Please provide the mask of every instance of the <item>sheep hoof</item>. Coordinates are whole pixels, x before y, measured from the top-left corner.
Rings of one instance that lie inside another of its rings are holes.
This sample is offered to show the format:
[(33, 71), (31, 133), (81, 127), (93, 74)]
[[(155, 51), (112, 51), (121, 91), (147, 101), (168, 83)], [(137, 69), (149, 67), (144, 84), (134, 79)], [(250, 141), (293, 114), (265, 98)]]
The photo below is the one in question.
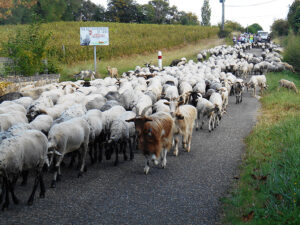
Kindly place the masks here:
[(178, 151), (174, 151), (173, 154), (176, 156), (178, 156)]
[(28, 200), (27, 205), (29, 206), (33, 205), (33, 200)]
[(146, 176), (149, 172), (150, 168), (151, 167), (147, 166), (144, 168), (144, 172)]
[(61, 181), (61, 179), (62, 175), (58, 174), (60, 175), (57, 175), (57, 181)]
[(45, 193), (40, 193), (39, 197), (43, 199), (44, 197), (45, 199)]
[(56, 181), (54, 179), (51, 183), (51, 188), (56, 188)]
[(163, 170), (164, 169), (166, 168), (166, 162), (162, 162), (161, 166)]
[(196, 128), (196, 132), (197, 131), (200, 129)]

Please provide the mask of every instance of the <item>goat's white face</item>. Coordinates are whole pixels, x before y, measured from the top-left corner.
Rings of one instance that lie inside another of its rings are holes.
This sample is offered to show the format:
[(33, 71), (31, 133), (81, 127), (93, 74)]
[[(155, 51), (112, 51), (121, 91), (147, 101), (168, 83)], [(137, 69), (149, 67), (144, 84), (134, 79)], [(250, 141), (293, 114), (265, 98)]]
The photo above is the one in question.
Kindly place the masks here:
[(169, 104), (170, 109), (170, 113), (172, 117), (175, 117), (176, 112), (178, 108), (178, 101), (171, 101)]

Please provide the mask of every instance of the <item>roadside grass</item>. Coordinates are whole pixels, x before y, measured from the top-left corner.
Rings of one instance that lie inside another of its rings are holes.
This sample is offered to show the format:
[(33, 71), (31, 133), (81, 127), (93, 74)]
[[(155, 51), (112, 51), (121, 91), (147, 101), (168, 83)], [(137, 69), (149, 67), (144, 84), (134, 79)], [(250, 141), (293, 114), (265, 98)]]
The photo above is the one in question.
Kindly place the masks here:
[[(118, 57), (99, 61), (97, 61), (97, 78), (104, 78), (107, 74), (107, 66), (115, 67), (119, 70), (119, 75), (130, 70), (134, 70), (136, 66), (144, 66), (144, 63), (148, 62), (152, 62), (152, 64), (157, 65), (157, 52), (153, 53), (137, 54), (129, 56)], [(174, 47), (170, 49), (161, 49), (163, 57), (163, 66), (166, 66), (170, 64), (172, 60), (184, 57), (188, 60), (193, 59), (191, 60), (197, 61), (197, 54), (202, 50), (210, 48), (219, 45), (224, 44), (224, 39), (213, 38), (201, 40), (195, 43)], [(60, 81), (74, 80), (73, 75), (83, 70), (94, 70), (94, 60), (89, 60), (70, 64), (61, 64), (61, 76)]]
[(299, 90), (300, 86), (300, 76), (289, 72), (282, 73), (271, 73), (267, 75), (267, 79), (269, 87), (268, 91), (262, 96), (261, 101), (262, 107), (258, 122), (249, 136), (245, 140), (247, 147), (240, 170), (240, 175), (238, 180), (229, 196), (223, 199), (224, 207), (223, 224), (300, 224), (300, 95), (283, 88), (277, 91), (279, 79), (287, 79), (293, 81)]

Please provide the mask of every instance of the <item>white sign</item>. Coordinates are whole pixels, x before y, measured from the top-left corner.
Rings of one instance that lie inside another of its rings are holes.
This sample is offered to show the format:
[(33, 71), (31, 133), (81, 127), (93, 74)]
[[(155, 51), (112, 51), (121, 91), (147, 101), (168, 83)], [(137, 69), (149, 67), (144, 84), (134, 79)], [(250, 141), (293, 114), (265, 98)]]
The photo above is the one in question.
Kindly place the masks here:
[(85, 46), (108, 45), (109, 45), (109, 31), (108, 27), (80, 27), (80, 45)]

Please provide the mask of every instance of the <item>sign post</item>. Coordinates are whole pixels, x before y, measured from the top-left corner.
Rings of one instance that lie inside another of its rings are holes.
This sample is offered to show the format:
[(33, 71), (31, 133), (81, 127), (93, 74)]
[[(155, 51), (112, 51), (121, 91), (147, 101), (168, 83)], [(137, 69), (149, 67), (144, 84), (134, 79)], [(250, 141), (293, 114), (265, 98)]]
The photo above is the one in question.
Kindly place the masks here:
[(158, 51), (158, 66), (161, 70), (162, 68), (162, 52), (160, 51)]
[(109, 45), (109, 31), (108, 27), (80, 27), (80, 45), (83, 46), (94, 46), (94, 64), (95, 74), (96, 72), (97, 65), (96, 46), (98, 45), (102, 45), (106, 46)]

